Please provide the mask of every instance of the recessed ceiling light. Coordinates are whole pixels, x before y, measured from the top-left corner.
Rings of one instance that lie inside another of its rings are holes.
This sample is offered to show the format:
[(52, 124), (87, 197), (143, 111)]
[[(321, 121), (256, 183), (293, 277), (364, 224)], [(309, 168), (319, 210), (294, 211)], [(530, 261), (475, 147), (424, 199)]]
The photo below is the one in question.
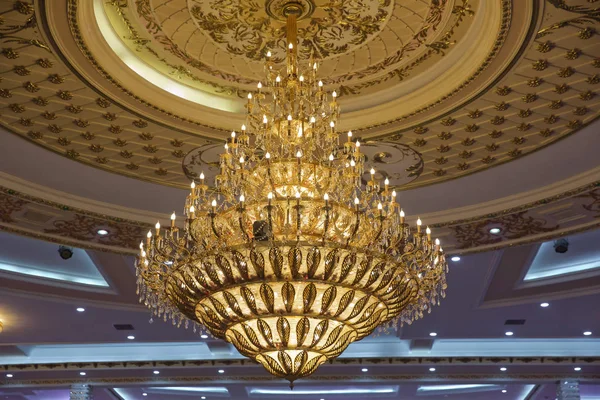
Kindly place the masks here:
[(576, 367), (575, 366), (574, 371), (581, 371), (581, 367)]
[(592, 332), (590, 331), (585, 331), (584, 330), (583, 335), (588, 336), (592, 335)]
[(507, 391), (508, 390), (504, 389), (503, 388), (502, 393), (507, 393)]
[(8, 378), (12, 378), (13, 376), (13, 374), (6, 374), (7, 379)]
[(134, 337), (136, 336), (131, 335), (127, 336), (127, 339), (129, 340), (133, 340), (136, 338)]
[(432, 367), (430, 368), (429, 369), (430, 372), (435, 372), (436, 370), (437, 369)]
[(153, 374), (157, 375), (161, 373), (159, 372), (161, 371), (155, 370), (154, 369)]
[(454, 262), (457, 262), (461, 260), (462, 259), (458, 256), (454, 256), (450, 259)]
[(142, 396), (146, 396), (149, 394), (146, 393), (142, 393)]
[(201, 399), (204, 400), (206, 399), (206, 396), (201, 396)]
[(501, 231), (501, 229), (496, 227), (494, 228), (492, 228), (488, 231), (492, 234), (496, 234), (495, 235), (500, 233)]
[(368, 372), (368, 368), (362, 368), (362, 370), (360, 371), (364, 372)]
[(85, 308), (81, 307), (80, 307), (75, 310), (78, 312), (85, 312)]
[(507, 371), (507, 368), (505, 367), (501, 367), (500, 370), (504, 372), (505, 371)]
[(202, 334), (200, 337), (203, 339), (207, 339), (208, 337), (208, 335)]
[(223, 374), (225, 371), (223, 369), (221, 369), (217, 371), (219, 372), (217, 373)]
[(80, 372), (79, 374), (82, 376), (86, 376), (86, 372)]
[(514, 333), (512, 331), (508, 331), (504, 333), (506, 334), (504, 335), (509, 336), (513, 336)]
[(550, 304), (546, 302), (544, 302), (539, 305), (543, 308), (549, 307)]
[(97, 234), (103, 236), (108, 234), (109, 232), (105, 229), (99, 229), (98, 231), (97, 229)]
[(429, 335), (429, 336), (434, 337), (438, 336), (437, 335), (437, 333), (435, 332), (431, 332)]

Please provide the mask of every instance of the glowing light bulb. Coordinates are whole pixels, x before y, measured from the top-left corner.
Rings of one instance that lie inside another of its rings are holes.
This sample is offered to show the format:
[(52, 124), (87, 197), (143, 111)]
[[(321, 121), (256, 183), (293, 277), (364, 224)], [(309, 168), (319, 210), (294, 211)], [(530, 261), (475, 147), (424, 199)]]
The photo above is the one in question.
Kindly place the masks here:
[(244, 163), (244, 161), (245, 161), (243, 156), (241, 156), (239, 160), (241, 162), (239, 163)]
[(359, 141), (357, 139), (356, 143), (356, 147), (359, 148), (361, 147), (359, 146), (361, 146)]
[(236, 132), (234, 130), (231, 134), (231, 136), (234, 140), (236, 136)]
[(212, 208), (213, 207), (216, 207), (217, 205), (217, 203), (215, 199), (213, 199), (211, 203)]
[(192, 204), (192, 206), (190, 206), (189, 211), (190, 213), (194, 213), (195, 212), (195, 208)]
[(252, 97), (252, 93), (248, 93), (248, 96), (247, 97), (249, 100), (252, 99), (253, 95)]
[(324, 200), (327, 201), (329, 200), (329, 197), (327, 193), (325, 193), (324, 196)]
[(276, 82), (278, 83), (281, 82), (281, 77), (278, 75), (276, 78)]
[(336, 91), (333, 91), (332, 93), (332, 97), (335, 98), (337, 97), (337, 95)]
[(288, 121), (291, 121), (292, 120), (292, 116), (290, 115), (288, 115), (287, 118)]
[(420, 226), (422, 225), (422, 222), (420, 218), (418, 218), (417, 221), (417, 225)]
[(351, 160), (350, 163), (351, 168), (352, 167), (356, 166), (356, 164), (354, 160)]
[(389, 185), (389, 183), (390, 183), (388, 178), (386, 178), (384, 182), (385, 185)]
[(435, 243), (438, 247), (440, 244), (440, 240), (439, 239), (435, 239)]
[(158, 231), (159, 230), (161, 226), (159, 222), (158, 221), (155, 225), (155, 227)]
[(355, 197), (354, 202), (355, 205), (358, 205), (359, 204), (359, 200), (358, 197)]
[(348, 138), (351, 138), (353, 136), (352, 131), (348, 131)]
[(334, 121), (331, 121), (329, 125), (330, 125), (330, 126), (332, 129), (335, 125)]
[(396, 193), (395, 191), (392, 191), (392, 197), (394, 197), (395, 198), (397, 194)]
[(293, 44), (291, 43), (289, 43), (288, 46), (289, 49), (293, 49)]
[(323, 82), (321, 81), (319, 81), (318, 84), (319, 87), (323, 87)]
[(268, 151), (265, 155), (266, 160), (267, 159), (270, 159), (271, 157), (270, 153)]
[(196, 186), (195, 182), (193, 181), (192, 180), (190, 187), (191, 185), (191, 189), (194, 189)]
[(152, 236), (152, 232), (150, 231), (148, 231), (147, 236), (147, 238), (151, 238)]
[(244, 123), (241, 127), (242, 131), (245, 131), (247, 129)]
[(302, 157), (302, 153), (299, 149), (297, 153), (296, 152), (296, 157), (298, 157), (298, 158)]
[(260, 82), (258, 82), (257, 87), (259, 90), (262, 88), (262, 83)]
[(381, 203), (380, 201), (378, 204), (378, 210), (382, 210), (383, 208), (382, 204)]
[(273, 197), (273, 196), (272, 192), (269, 192), (267, 196), (270, 201)]
[(268, 120), (266, 115), (263, 115), (263, 123), (266, 124), (268, 123)]
[(300, 125), (298, 128), (298, 132), (297, 136), (300, 137), (304, 136), (303, 135), (302, 127)]
[(405, 217), (405, 214), (403, 210), (400, 211), (400, 216), (403, 217)]
[(316, 61), (313, 65), (313, 69), (316, 70), (317, 69), (317, 65)]
[(431, 230), (428, 226), (426, 229), (426, 234), (430, 235), (431, 234)]
[(316, 121), (316, 119), (313, 115), (310, 119), (310, 123), (315, 123)]
[(375, 174), (375, 169), (373, 168), (370, 169), (370, 174), (373, 175)]
[(201, 180), (205, 179), (205, 176), (203, 172), (201, 172), (200, 176), (199, 176)]
[(300, 82), (304, 82), (304, 77), (301, 75), (299, 78)]
[(330, 154), (329, 157), (329, 161), (333, 161), (334, 159), (334, 158), (333, 154)]
[(269, 51), (268, 51), (266, 56), (269, 57), (273, 56), (271, 55), (273, 54)]
[(298, 200), (301, 196), (302, 195), (298, 192), (296, 192), (295, 196)]
[(229, 144), (225, 143), (224, 147), (227, 152), (228, 150), (228, 145)]
[(170, 217), (173, 222), (176, 218), (176, 214), (174, 213), (172, 213), (171, 217)]
[(240, 202), (244, 202), (245, 201), (245, 197), (242, 193), (239, 198)]

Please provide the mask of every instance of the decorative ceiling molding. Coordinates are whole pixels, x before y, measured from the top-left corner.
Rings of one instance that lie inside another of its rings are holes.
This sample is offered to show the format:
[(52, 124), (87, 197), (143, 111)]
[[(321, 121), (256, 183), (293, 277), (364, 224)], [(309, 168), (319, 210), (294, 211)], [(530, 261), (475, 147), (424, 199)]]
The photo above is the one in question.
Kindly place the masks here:
[[(417, 366), (421, 365), (434, 366), (494, 366), (498, 365), (507, 366), (568, 366), (572, 365), (587, 366), (600, 366), (600, 357), (568, 357), (440, 357), (436, 358), (424, 357), (381, 357), (339, 358), (328, 360), (325, 365), (397, 366)], [(1, 370), (9, 372), (14, 371), (35, 371), (39, 372), (48, 371), (95, 370), (119, 370), (142, 369), (192, 369), (225, 366), (229, 367), (260, 366), (257, 362), (246, 358), (237, 360), (189, 360), (114, 362), (93, 362), (30, 364), (21, 364), (0, 366)], [(307, 379), (321, 379), (315, 375)], [(270, 379), (270, 377), (255, 377), (261, 379)], [(227, 377), (236, 379), (235, 375)]]
[[(522, 46), (527, 49), (515, 59), (502, 57), (510, 69), (492, 88), (481, 86), (482, 93), (461, 94), (470, 105), (455, 111), (442, 111), (445, 102), (418, 117), (386, 129), (368, 129), (356, 134), (361, 138), (376, 137), (409, 145), (421, 154), (424, 163), (423, 172), (405, 188), (422, 186), (456, 178), (510, 161), (554, 143), (596, 120), (600, 110), (600, 97), (596, 95), (600, 63), (597, 58), (594, 24), (596, 18), (584, 0), (573, 0), (560, 3), (547, 1), (543, 16), (527, 24), (534, 28), (532, 38)], [(51, 32), (40, 33), (37, 24), (46, 30), (45, 2), (31, 3), (17, 1), (7, 6), (3, 17), (15, 32), (4, 30), (0, 36), (3, 50), (0, 59), (4, 73), (0, 86), (1, 123), (11, 131), (41, 146), (70, 158), (105, 170), (148, 181), (179, 187), (187, 186), (187, 178), (181, 168), (182, 159), (192, 150), (209, 143), (220, 134), (218, 130), (199, 126), (192, 117), (205, 114), (197, 111), (187, 116), (168, 111), (162, 112), (147, 99), (130, 92), (134, 101), (124, 99), (130, 95), (109, 89), (114, 83), (101, 84), (101, 76), (91, 78), (92, 72), (79, 73), (73, 65), (75, 54), (63, 55), (56, 41), (64, 44), (73, 37), (53, 37)], [(384, 165), (377, 165), (389, 175), (402, 173)], [(231, 129), (228, 125), (237, 118), (232, 114), (220, 128)], [(512, 20), (511, 31), (525, 23)], [(163, 102), (170, 103), (170, 97), (160, 96)], [(183, 106), (179, 109), (193, 110), (190, 105)], [(512, 38), (511, 43), (514, 47), (519, 40)], [(356, 112), (367, 117), (373, 113)], [(532, 3), (519, 1), (519, 6)], [(59, 6), (52, 12), (59, 13)]]
[[(446, 251), (452, 254), (488, 251), (521, 244), (539, 241), (600, 227), (600, 180), (580, 187), (513, 208), (485, 214), (478, 214), (458, 220), (436, 223), (435, 216), (420, 215), (435, 227)], [(131, 210), (110, 206), (105, 207), (103, 212), (97, 201), (91, 206), (83, 201), (80, 207), (74, 206), (72, 196), (65, 194), (64, 199), (71, 199), (70, 204), (61, 203), (24, 192), (28, 186), (20, 185), (18, 190), (5, 186), (0, 186), (0, 229), (28, 236), (73, 246), (127, 254), (137, 253), (139, 243), (151, 228), (156, 217), (154, 213), (134, 212), (130, 218), (125, 217)], [(29, 220), (26, 216), (27, 209), (50, 216), (43, 222)], [(106, 229), (109, 233), (103, 236), (97, 234), (98, 229)], [(500, 228), (500, 234), (490, 234), (490, 228)], [(59, 192), (53, 191), (50, 196), (55, 198)]]

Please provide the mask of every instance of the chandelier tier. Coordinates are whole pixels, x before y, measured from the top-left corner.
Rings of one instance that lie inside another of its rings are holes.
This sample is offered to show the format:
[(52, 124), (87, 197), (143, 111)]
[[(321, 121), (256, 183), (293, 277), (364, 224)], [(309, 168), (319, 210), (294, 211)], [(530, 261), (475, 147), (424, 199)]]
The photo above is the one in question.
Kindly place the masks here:
[(139, 299), (157, 315), (181, 322), (188, 319), (207, 329), (214, 336), (232, 343), (242, 354), (259, 362), (272, 374), (290, 381), (312, 374), (322, 363), (341, 354), (351, 343), (367, 336), (382, 324), (409, 323), (420, 317), (445, 294), (447, 264), (438, 240), (433, 242), (429, 228), (423, 229), (419, 219), (414, 230), (409, 226), (387, 179), (381, 185), (374, 169), (370, 169), (370, 179), (363, 183), (365, 158), (351, 132), (342, 141), (336, 128), (340, 110), (335, 93), (327, 94), (317, 76), (318, 65), (313, 59), (302, 66), (297, 57), (296, 20), (303, 13), (302, 4), (292, 2), (283, 6), (282, 11), (287, 18), (287, 63), (281, 72), (266, 53), (266, 79), (254, 94), (248, 94), (246, 121), (239, 133), (232, 133), (220, 157), (220, 171), (210, 189), (203, 174), (193, 183), (185, 204), (185, 227), (181, 230), (175, 225), (176, 214), (171, 215), (171, 226), (163, 230), (159, 223), (141, 244), (137, 266)]

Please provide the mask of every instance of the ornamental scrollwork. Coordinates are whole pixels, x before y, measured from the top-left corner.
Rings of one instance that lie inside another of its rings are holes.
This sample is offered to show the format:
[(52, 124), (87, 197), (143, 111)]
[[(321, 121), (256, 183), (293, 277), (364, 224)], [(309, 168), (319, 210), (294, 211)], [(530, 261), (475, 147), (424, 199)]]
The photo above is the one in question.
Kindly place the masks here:
[[(564, 20), (560, 21), (549, 26), (543, 28), (539, 30), (536, 36), (536, 39), (552, 34), (554, 31), (568, 26), (581, 27), (585, 24), (594, 24), (600, 22), (600, 7), (592, 8), (579, 5), (568, 5), (566, 0), (547, 0), (547, 2), (556, 8), (575, 14), (577, 16)], [(596, 1), (588, 1), (588, 3), (592, 3)]]

